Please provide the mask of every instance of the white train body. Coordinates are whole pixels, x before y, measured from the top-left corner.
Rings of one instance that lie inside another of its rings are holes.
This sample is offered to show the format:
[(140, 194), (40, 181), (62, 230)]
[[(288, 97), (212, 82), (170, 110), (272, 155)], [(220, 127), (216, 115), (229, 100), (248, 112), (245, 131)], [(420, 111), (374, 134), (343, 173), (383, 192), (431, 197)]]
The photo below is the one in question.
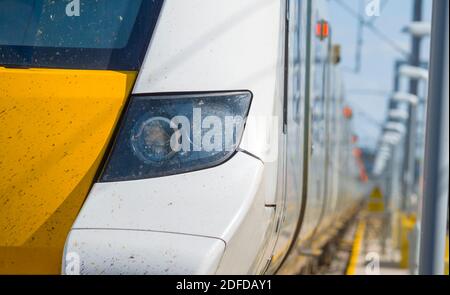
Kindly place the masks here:
[(329, 20), (322, 1), (238, 0), (165, 0), (132, 93), (133, 96), (146, 95), (153, 96), (205, 95), (217, 93), (250, 92), (252, 96), (250, 109), (240, 145), (232, 157), (209, 168), (164, 176), (124, 181), (99, 181), (93, 185), (67, 237), (62, 268), (62, 273), (101, 274), (245, 274), (296, 273), (304, 254), (311, 249), (311, 243), (325, 229), (347, 214), (361, 198), (358, 169), (352, 153), (350, 122), (342, 114), (344, 94), (338, 68), (332, 61), (332, 36), (316, 36), (317, 25)]
[[(115, 1), (81, 4), (81, 13), (88, 14), (94, 24), (80, 21), (80, 28), (98, 28), (97, 32), (85, 31), (79, 36), (66, 34), (64, 30), (77, 28), (78, 7), (71, 1), (63, 16), (45, 13), (64, 12), (57, 2), (39, 2), (42, 7), (29, 17), (40, 17), (28, 25), (37, 31), (16, 40), (20, 30), (31, 31), (17, 15), (37, 7), (6, 0), (2, 5), (10, 10), (11, 20), (0, 21), (0, 91), (19, 107), (10, 105), (10, 100), (0, 100), (2, 124), (7, 124), (0, 134), (3, 149), (9, 158), (1, 158), (0, 209), (0, 273), (52, 273), (60, 271), (65, 274), (251, 274), (298, 273), (306, 258), (317, 250), (317, 243), (333, 225), (347, 220), (362, 198), (363, 190), (352, 140), (351, 121), (344, 114), (344, 93), (332, 41), (332, 29), (324, 1), (300, 0), (169, 0), (148, 2), (144, 0), (141, 8), (157, 7), (154, 26), (138, 26), (146, 16), (136, 3)], [(162, 121), (175, 130), (185, 118), (173, 110), (185, 112), (200, 124), (200, 133), (184, 146), (185, 129), (177, 130), (175, 142), (170, 139), (171, 151), (166, 154), (168, 143)], [(231, 138), (220, 135), (219, 147), (231, 144), (225, 152), (210, 144), (217, 131), (206, 131), (217, 122), (231, 125)], [(117, 17), (108, 11), (89, 11), (84, 4), (110, 8), (128, 13)], [(11, 88), (10, 81), (30, 84), (27, 89)], [(96, 12), (106, 16), (105, 22), (95, 23)], [(177, 115), (171, 122), (162, 117), (163, 112)], [(149, 43), (142, 51), (139, 46), (148, 34)], [(9, 28), (3, 25), (13, 21), (17, 24)], [(129, 37), (116, 36), (128, 31)]]

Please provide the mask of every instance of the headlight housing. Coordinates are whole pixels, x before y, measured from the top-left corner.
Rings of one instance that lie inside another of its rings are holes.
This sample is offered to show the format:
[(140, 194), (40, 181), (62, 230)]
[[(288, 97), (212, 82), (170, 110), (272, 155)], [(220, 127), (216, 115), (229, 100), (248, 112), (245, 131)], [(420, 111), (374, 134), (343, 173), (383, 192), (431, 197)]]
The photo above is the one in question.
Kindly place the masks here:
[(144, 179), (188, 172), (213, 167), (229, 159), (235, 152), (240, 142), (251, 102), (252, 96), (248, 91), (205, 94), (161, 95), (138, 95), (132, 97), (110, 155), (100, 178), (100, 182), (111, 182)]

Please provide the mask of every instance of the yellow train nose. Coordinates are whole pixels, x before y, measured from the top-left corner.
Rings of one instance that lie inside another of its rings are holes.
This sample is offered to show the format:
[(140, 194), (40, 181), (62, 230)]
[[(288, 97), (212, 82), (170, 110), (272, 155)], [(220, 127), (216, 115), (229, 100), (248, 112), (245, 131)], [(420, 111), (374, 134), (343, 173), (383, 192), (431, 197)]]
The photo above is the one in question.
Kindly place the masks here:
[(9, 69), (0, 67), (0, 273), (18, 274), (23, 273), (60, 273), (62, 254), (66, 236), (89, 190), (113, 131), (136, 77), (136, 72), (41, 69)]

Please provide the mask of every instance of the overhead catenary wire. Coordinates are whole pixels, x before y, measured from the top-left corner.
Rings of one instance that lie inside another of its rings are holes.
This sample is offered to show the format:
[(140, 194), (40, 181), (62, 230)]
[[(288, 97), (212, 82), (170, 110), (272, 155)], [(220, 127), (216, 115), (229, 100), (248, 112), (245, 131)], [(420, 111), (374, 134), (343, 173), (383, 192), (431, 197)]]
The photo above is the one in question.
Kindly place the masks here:
[(334, 0), (335, 2), (352, 16), (359, 20), (362, 24), (381, 40), (391, 47), (393, 49), (408, 59), (410, 55), (408, 51), (391, 39), (379, 29), (376, 26), (373, 21), (367, 21), (363, 16), (341, 0)]

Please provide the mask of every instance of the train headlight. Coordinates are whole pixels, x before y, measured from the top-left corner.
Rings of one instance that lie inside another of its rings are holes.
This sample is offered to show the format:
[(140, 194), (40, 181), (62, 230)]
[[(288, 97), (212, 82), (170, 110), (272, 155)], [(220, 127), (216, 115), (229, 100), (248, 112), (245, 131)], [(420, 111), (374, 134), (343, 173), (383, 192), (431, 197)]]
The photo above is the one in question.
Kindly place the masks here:
[(105, 182), (135, 180), (183, 173), (213, 167), (229, 159), (235, 152), (240, 142), (251, 101), (252, 96), (249, 91), (207, 94), (159, 95), (140, 95), (132, 97), (113, 147), (105, 166), (100, 181)]
[(162, 117), (154, 117), (152, 118), (147, 118), (142, 122), (138, 122), (132, 131), (130, 140), (131, 146), (136, 156), (141, 159), (145, 163), (164, 163), (164, 161), (170, 159), (177, 152), (171, 147), (170, 140), (175, 132), (171, 127), (171, 122), (169, 119)]

